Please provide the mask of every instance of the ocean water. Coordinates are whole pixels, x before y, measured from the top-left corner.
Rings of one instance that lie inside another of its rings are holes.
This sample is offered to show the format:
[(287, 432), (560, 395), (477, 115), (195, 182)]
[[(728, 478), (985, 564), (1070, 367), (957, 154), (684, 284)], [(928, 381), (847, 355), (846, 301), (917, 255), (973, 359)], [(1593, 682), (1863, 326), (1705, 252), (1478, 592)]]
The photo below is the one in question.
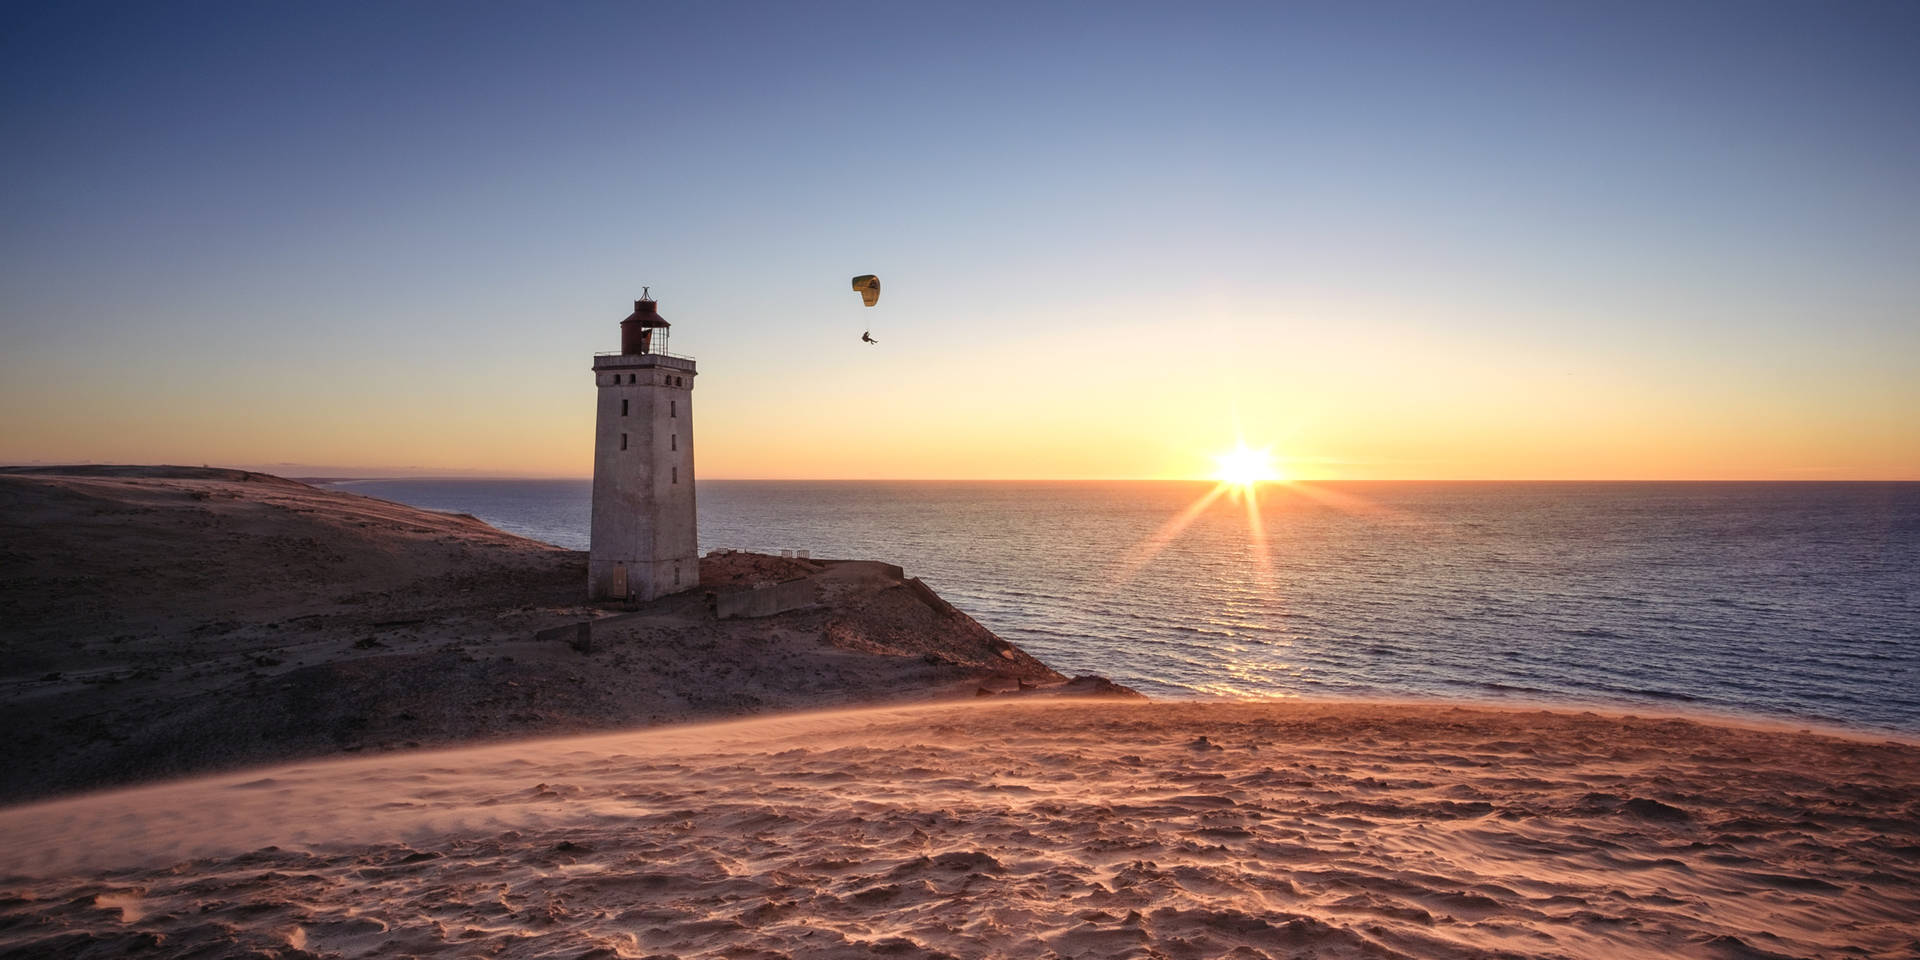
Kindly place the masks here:
[[(1494, 701), (1618, 704), (1801, 719), (1920, 733), (1920, 483), (1360, 483), (1265, 487), (1256, 505), (1229, 494), (1205, 500), (1212, 484), (1168, 482), (858, 482), (700, 481), (701, 548), (808, 549), (816, 556), (896, 561), (987, 626), (1066, 673), (1101, 673), (1155, 696), (1415, 696)], [(342, 488), (433, 509), (471, 513), (503, 529), (570, 548), (586, 548), (591, 491), (586, 480), (425, 480), (353, 481)]]

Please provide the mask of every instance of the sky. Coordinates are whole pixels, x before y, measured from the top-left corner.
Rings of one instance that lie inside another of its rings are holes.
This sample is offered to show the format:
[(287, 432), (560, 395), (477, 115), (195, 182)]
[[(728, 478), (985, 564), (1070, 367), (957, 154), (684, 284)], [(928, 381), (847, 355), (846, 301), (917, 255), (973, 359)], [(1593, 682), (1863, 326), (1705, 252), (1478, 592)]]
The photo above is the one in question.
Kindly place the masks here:
[[(473, 3), (0, 3), (0, 462), (167, 462), (265, 467), (289, 474), (587, 476), (592, 466), (593, 352), (618, 350), (618, 324), (649, 285), (679, 352), (699, 358), (694, 424), (701, 478), (1200, 478), (1236, 441), (1272, 450), (1287, 476), (1305, 479), (1920, 479), (1920, 20), (1920, 4), (1684, 3), (991, 4)], [(869, 272), (884, 279), (880, 305), (863, 308), (848, 279)]]

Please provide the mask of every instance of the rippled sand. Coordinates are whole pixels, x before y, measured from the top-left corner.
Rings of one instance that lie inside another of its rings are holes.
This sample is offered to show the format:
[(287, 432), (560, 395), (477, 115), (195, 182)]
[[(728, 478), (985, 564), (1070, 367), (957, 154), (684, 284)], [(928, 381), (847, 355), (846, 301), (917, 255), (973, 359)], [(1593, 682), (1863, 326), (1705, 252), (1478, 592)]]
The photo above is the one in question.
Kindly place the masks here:
[(0, 810), (0, 953), (8, 956), (249, 955), (604, 957), (1067, 956), (1071, 957), (1914, 956), (1920, 943), (1920, 746), (1674, 720), (1418, 705), (1065, 703), (955, 705), (802, 716), (286, 767)]

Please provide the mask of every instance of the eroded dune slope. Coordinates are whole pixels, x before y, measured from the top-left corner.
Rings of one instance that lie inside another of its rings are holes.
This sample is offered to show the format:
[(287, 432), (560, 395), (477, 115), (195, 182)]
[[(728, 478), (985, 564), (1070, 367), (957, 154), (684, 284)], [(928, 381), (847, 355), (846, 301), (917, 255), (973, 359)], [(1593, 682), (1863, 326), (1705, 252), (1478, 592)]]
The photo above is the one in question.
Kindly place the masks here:
[[(298, 757), (391, 750), (811, 707), (973, 695), (979, 684), (1010, 688), (1065, 679), (881, 562), (828, 564), (740, 554), (702, 560), (702, 587), (631, 610), (585, 603), (585, 555), (517, 537), (477, 521), (257, 473), (187, 467), (89, 467), (0, 474), (0, 730), (0, 802)], [(747, 619), (719, 619), (707, 595), (808, 574), (815, 577), (805, 607)], [(592, 644), (569, 643), (566, 628), (593, 621)]]

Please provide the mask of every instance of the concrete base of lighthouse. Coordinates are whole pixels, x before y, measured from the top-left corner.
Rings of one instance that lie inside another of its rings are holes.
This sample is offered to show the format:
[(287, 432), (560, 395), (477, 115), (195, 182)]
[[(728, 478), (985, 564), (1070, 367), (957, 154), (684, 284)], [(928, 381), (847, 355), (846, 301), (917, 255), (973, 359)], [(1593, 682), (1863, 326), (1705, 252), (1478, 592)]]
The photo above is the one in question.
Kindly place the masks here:
[(626, 599), (636, 601), (645, 601), (690, 589), (698, 585), (698, 558), (691, 557), (657, 561), (589, 560), (589, 598), (598, 601)]

